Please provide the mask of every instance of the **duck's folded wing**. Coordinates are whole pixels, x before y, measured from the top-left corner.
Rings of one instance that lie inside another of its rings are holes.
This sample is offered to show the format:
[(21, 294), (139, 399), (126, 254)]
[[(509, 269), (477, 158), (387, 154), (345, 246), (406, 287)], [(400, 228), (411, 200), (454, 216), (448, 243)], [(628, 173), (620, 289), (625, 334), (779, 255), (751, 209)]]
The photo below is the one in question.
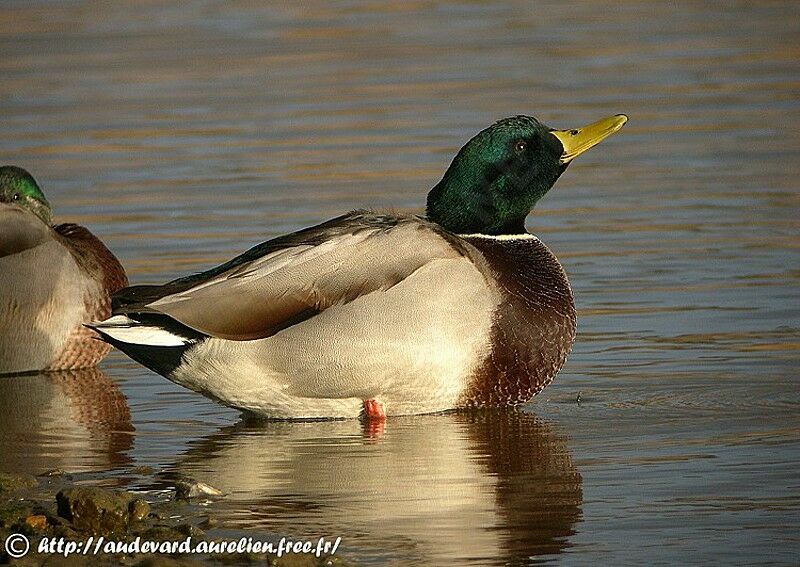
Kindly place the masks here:
[(16, 254), (35, 247), (51, 239), (51, 231), (49, 227), (34, 215), (16, 208), (0, 204), (0, 258)]
[(173, 291), (143, 305), (145, 310), (163, 313), (191, 328), (212, 336), (235, 340), (249, 340), (269, 336), (335, 305), (351, 302), (363, 295), (389, 289), (428, 263), (438, 259), (459, 258), (469, 261), (463, 244), (434, 225), (415, 217), (398, 217), (359, 213), (352, 213), (318, 226), (260, 245), (219, 268), (194, 277), (173, 282)]

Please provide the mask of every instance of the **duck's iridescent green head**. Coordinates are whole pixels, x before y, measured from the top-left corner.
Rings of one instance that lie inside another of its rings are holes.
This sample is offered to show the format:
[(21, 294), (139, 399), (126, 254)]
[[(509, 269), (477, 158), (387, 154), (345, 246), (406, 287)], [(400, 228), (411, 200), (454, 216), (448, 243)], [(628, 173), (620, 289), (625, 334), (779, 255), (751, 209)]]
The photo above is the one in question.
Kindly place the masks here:
[(537, 202), (553, 185), (573, 159), (622, 127), (627, 120), (625, 115), (615, 115), (579, 129), (567, 130), (553, 130), (529, 116), (519, 116), (503, 119), (476, 135), (459, 151), (442, 179), (428, 194), (427, 217), (452, 232), (463, 234), (478, 233), (492, 235), (525, 233), (525, 219)]
[(22, 208), (31, 212), (40, 218), (45, 224), (50, 224), (52, 215), (50, 205), (32, 175), (24, 169), (16, 166), (1, 166), (0, 171), (0, 203), (4, 203)]

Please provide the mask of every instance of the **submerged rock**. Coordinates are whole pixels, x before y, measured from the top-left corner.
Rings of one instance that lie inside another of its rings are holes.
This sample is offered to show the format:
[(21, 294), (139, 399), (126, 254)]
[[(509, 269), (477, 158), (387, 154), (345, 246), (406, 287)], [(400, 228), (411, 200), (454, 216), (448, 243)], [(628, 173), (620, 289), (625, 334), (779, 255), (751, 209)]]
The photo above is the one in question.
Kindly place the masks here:
[(40, 477), (58, 477), (63, 476), (67, 474), (64, 470), (59, 468), (54, 468), (56, 469), (51, 469), (43, 472), (38, 475)]
[[(18, 494), (10, 492), (0, 496), (0, 565), (11, 559), (2, 551), (2, 542), (11, 533), (25, 534), (34, 546), (43, 538), (64, 538), (70, 541), (86, 540), (89, 535), (104, 536), (107, 540), (130, 541), (136, 538), (157, 542), (182, 542), (189, 536), (195, 543), (207, 538), (222, 539), (233, 537), (229, 534), (216, 532), (217, 521), (209, 514), (205, 503), (187, 499), (223, 495), (222, 491), (191, 478), (182, 477), (168, 481), (183, 496), (181, 500), (158, 498), (151, 505), (125, 490), (73, 485), (71, 478), (57, 476), (50, 480), (38, 482), (32, 477), (0, 475), (7, 488), (25, 488), (26, 492)], [(11, 562), (20, 567), (76, 567), (89, 564), (104, 567), (123, 565), (139, 567), (195, 567), (203, 565), (268, 565), (272, 567), (343, 567), (353, 565), (337, 557), (316, 557), (305, 554), (289, 554), (279, 558), (264, 553), (226, 554), (211, 554), (188, 557), (177, 551), (167, 555), (160, 553), (144, 557), (138, 552), (112, 552), (93, 555), (88, 563), (87, 557), (79, 554), (64, 557), (58, 554), (46, 556), (34, 553)], [(53, 507), (53, 493), (59, 488), (58, 493)], [(35, 494), (27, 489), (37, 487)], [(212, 530), (208, 536), (204, 529)]]
[(91, 487), (77, 487), (63, 490), (58, 493), (56, 497), (58, 509), (58, 515), (70, 521), (76, 530), (100, 534), (109, 534), (126, 530), (131, 523), (144, 519), (149, 513), (149, 505), (138, 499), (131, 493), (123, 491), (114, 491)]
[(36, 487), (38, 484), (34, 477), (27, 475), (18, 475), (14, 474), (0, 473), (0, 492), (12, 492)]
[(129, 505), (129, 509), (130, 515), (132, 520), (137, 521), (142, 521), (147, 518), (150, 513), (150, 505), (146, 502), (140, 499), (136, 499)]
[(0, 503), (0, 528), (5, 527), (9, 527), (21, 522), (32, 513), (32, 507), (24, 502), (4, 502)]
[(36, 515), (31, 515), (25, 518), (25, 523), (32, 528), (37, 531), (44, 531), (48, 526), (48, 520), (46, 516), (42, 514), (38, 514)]
[(212, 516), (207, 516), (198, 526), (199, 528), (204, 529), (209, 529), (214, 528), (219, 524), (216, 518)]
[(156, 542), (167, 542), (180, 541), (186, 538), (186, 534), (175, 527), (164, 525), (156, 525), (136, 533), (146, 540)]

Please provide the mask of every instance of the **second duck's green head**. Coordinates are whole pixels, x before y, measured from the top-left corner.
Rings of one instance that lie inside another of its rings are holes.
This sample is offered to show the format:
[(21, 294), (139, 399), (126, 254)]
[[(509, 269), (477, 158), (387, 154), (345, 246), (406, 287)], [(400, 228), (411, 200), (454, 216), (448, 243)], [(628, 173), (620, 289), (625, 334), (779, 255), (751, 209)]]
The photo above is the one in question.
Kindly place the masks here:
[(32, 175), (24, 169), (16, 166), (0, 166), (0, 203), (18, 207), (34, 214), (47, 224), (51, 223), (51, 210), (50, 205)]
[(428, 194), (427, 217), (452, 232), (463, 234), (478, 233), (492, 235), (525, 233), (525, 219), (536, 203), (554, 184), (571, 160), (621, 128), (628, 119), (623, 115), (616, 115), (578, 129), (566, 130), (555, 130), (542, 124), (532, 117), (520, 116), (503, 119), (476, 135), (459, 151), (442, 179)]

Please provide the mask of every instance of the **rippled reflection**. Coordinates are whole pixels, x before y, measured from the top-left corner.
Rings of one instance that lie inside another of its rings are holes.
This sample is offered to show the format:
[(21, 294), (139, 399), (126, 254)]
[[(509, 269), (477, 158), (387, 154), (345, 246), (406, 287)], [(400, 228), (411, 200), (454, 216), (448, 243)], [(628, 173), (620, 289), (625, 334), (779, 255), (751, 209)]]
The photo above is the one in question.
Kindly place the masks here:
[(2, 458), (2, 472), (38, 473), (57, 468), (72, 472), (105, 470), (129, 463), (127, 452), (131, 449), (134, 429), (125, 395), (99, 368), (88, 369), (35, 374), (0, 376), (0, 454)]
[(294, 535), (342, 534), (346, 545), (363, 553), (423, 565), (474, 562), (478, 565), (516, 563), (530, 556), (558, 553), (565, 548), (579, 518), (582, 500), (582, 478), (573, 465), (565, 441), (550, 425), (531, 414), (507, 412), (430, 416), (392, 420), (383, 431), (368, 430), (356, 421), (289, 423), (239, 423), (197, 442), (173, 468), (173, 472), (193, 476), (229, 493), (214, 511), (225, 526)]

